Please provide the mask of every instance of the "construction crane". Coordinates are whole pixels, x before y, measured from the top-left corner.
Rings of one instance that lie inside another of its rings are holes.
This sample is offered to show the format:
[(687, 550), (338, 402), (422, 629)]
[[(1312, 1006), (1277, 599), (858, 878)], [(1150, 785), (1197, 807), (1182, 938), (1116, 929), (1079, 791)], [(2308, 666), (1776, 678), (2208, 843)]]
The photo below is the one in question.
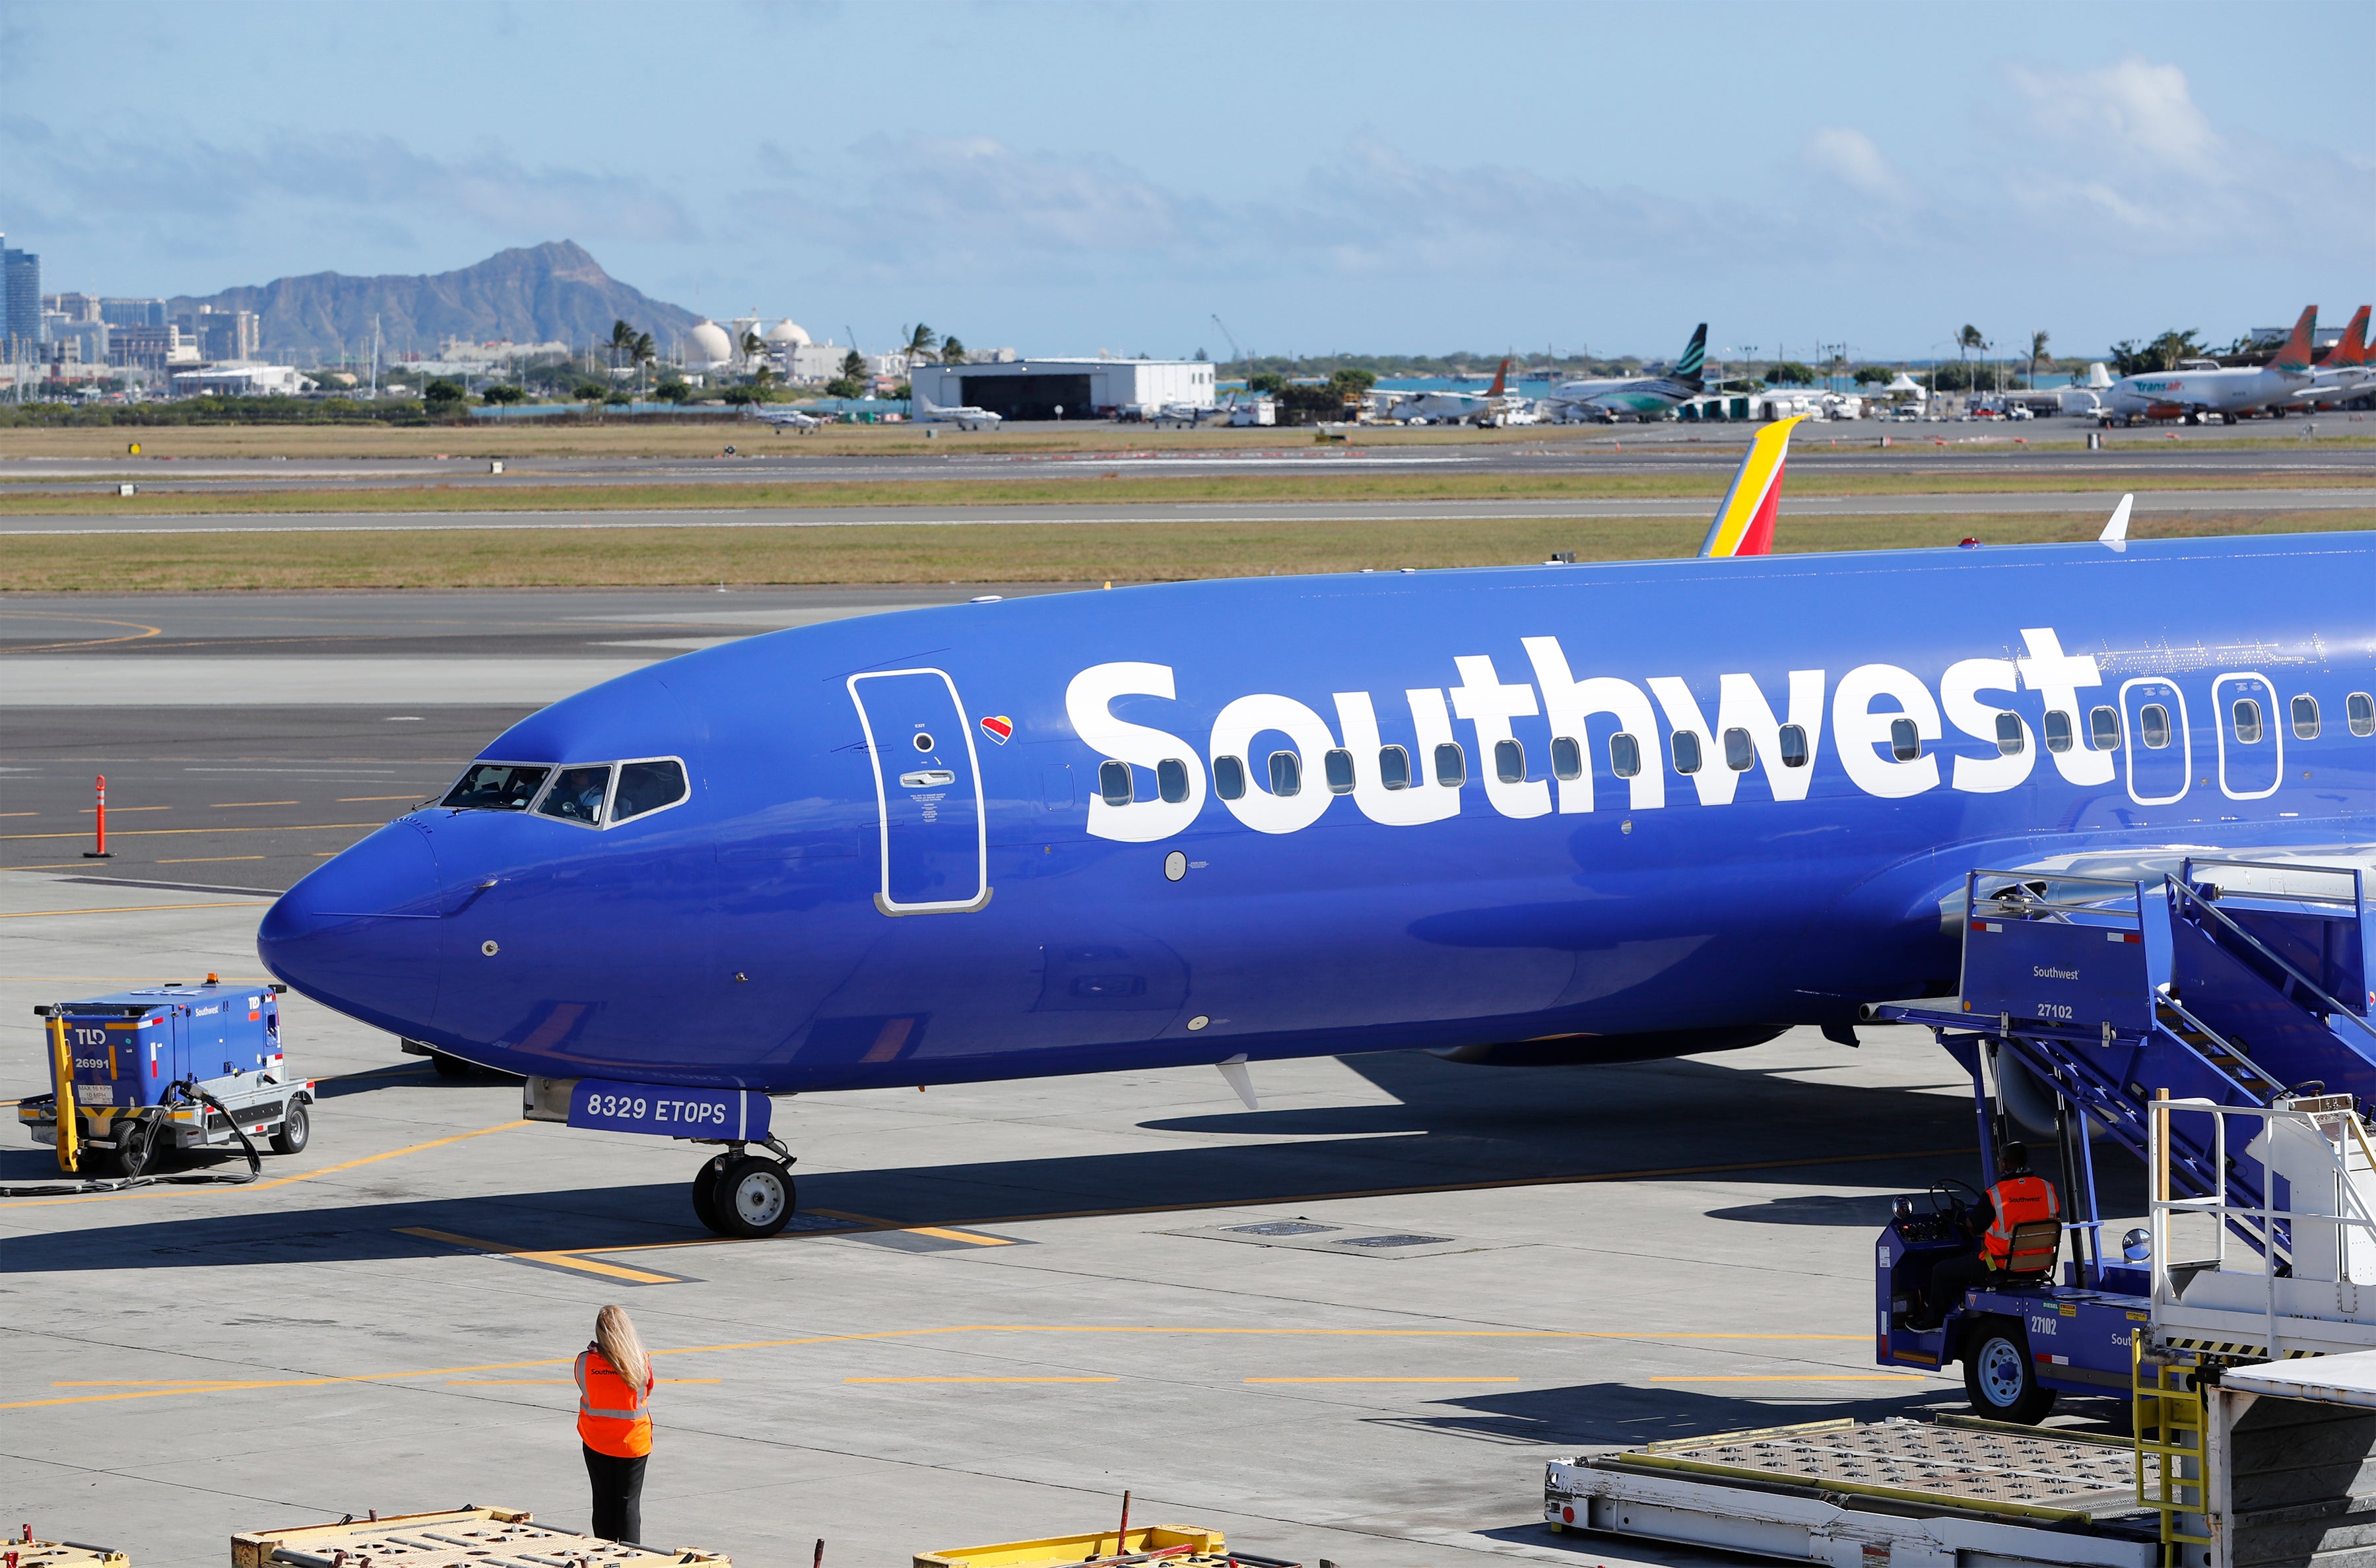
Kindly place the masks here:
[(1234, 361), (1243, 363), (1248, 374), (1252, 373), (1252, 363), (1217, 313), (1210, 317), (1230, 345)]

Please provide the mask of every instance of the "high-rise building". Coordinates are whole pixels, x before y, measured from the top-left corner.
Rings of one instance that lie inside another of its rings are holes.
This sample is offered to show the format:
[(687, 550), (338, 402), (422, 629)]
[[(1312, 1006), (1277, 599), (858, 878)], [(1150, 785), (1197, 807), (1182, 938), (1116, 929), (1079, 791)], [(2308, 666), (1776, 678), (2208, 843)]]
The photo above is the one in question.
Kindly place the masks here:
[(42, 307), (39, 255), (5, 246), (5, 234), (0, 234), (0, 337), (25, 344), (27, 353), (41, 342)]
[(112, 327), (162, 327), (168, 325), (167, 302), (160, 298), (107, 297), (99, 301), (100, 319)]
[(255, 312), (201, 306), (197, 311), (178, 315), (174, 323), (186, 339), (196, 344), (202, 356), (210, 361), (242, 361), (255, 359), (260, 348), (260, 321)]
[(100, 309), (101, 302), (97, 296), (77, 292), (64, 292), (42, 296), (44, 314), (60, 315), (70, 323), (99, 322), (102, 320)]

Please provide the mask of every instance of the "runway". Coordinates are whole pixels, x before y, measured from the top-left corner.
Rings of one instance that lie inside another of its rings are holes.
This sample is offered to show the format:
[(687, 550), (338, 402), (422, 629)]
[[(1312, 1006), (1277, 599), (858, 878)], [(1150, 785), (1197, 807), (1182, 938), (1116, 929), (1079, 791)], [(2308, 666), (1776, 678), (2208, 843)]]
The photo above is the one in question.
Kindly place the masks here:
[[(1401, 503), (1354, 502), (1024, 505), (988, 504), (708, 509), (445, 512), (338, 512), (125, 516), (30, 515), (0, 517), (0, 536), (260, 534), (316, 531), (369, 532), (633, 529), (750, 529), (1013, 524), (1114, 527), (1164, 522), (1289, 523), (1321, 521), (1483, 521), (1548, 519), (1706, 518), (1716, 504), (1706, 497), (1668, 499), (1430, 500)], [(2376, 489), (2090, 490), (1989, 493), (1826, 496), (1801, 483), (1788, 491), (1788, 514), (1807, 517), (2108, 514), (2122, 493), (2135, 493), (2137, 517), (2350, 510), (2376, 507)]]

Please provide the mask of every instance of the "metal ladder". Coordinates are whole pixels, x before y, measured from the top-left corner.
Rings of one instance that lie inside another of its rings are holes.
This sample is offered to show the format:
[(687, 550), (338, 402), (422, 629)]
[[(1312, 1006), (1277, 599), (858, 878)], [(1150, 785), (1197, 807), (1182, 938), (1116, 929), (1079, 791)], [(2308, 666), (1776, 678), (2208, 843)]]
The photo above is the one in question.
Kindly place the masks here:
[(2132, 1431), (2135, 1491), (2139, 1505), (2158, 1515), (2162, 1568), (2179, 1568), (2179, 1550), (2185, 1545), (2210, 1546), (2205, 1484), (2205, 1402), (2192, 1368), (2147, 1355), (2142, 1335), (2132, 1335)]

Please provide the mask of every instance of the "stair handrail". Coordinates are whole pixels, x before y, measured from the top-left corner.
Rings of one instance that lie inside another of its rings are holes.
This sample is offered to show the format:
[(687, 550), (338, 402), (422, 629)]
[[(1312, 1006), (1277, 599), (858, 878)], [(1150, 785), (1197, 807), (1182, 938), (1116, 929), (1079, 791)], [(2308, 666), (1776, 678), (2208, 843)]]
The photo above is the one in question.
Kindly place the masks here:
[[(2184, 1023), (2206, 1036), (2245, 1066), (2260, 1082), (2281, 1094), (2291, 1088), (2264, 1069), (2241, 1048), (2190, 1011), (2171, 992), (2156, 992), (2156, 1000), (2158, 1004), (2168, 1006)], [(2239, 1080), (2238, 1076), (2205, 1058), (2192, 1043), (2180, 1039), (2180, 1043), (2205, 1063), (2250, 1093), (2250, 1087)]]
[(2165, 886), (2174, 892), (2177, 899), (2200, 909), (2280, 969), (2327, 1008), (2330, 1029), (2334, 1016), (2346, 1018), (2376, 1043), (2376, 1024), (2371, 1024), (2329, 994), (2311, 979), (2228, 915), (2216, 909), (2213, 901), (2170, 874), (2165, 873)]

